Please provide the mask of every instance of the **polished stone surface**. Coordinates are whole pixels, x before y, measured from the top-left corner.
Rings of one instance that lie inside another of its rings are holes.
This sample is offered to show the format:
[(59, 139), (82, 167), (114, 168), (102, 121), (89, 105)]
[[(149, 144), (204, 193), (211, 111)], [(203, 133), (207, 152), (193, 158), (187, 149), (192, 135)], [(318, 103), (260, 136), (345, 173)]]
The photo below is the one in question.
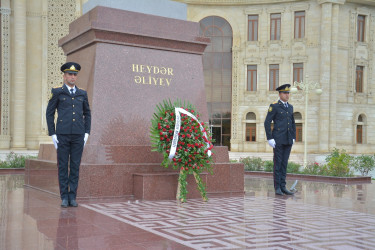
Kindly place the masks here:
[[(209, 200), (206, 204), (199, 199), (191, 199), (183, 205), (171, 200), (159, 201), (139, 201), (131, 199), (78, 200), (79, 204), (77, 208), (61, 208), (59, 199), (54, 195), (24, 187), (24, 174), (6, 174), (0, 174), (0, 249), (193, 249), (250, 249), (254, 248), (267, 249), (372, 249), (375, 244), (375, 186), (369, 183), (350, 185), (300, 181), (296, 185), (298, 192), (293, 196), (275, 197), (272, 185), (272, 179), (245, 176), (245, 195), (233, 197), (217, 197), (209, 196)], [(287, 184), (290, 188), (294, 181), (290, 180)]]

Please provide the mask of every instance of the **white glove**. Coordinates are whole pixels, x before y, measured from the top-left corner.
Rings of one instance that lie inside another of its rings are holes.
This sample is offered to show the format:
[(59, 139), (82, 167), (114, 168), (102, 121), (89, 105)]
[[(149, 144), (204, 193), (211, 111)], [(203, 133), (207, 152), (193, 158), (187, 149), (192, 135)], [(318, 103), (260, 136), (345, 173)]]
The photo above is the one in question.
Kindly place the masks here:
[(52, 134), (52, 139), (56, 150), (57, 148), (58, 150), (58, 144), (59, 142), (55, 133), (53, 136)]
[(293, 145), (295, 143), (295, 139), (293, 139)]
[(268, 139), (268, 144), (273, 148), (275, 148), (276, 143), (274, 139), (270, 139), (269, 141)]
[(89, 134), (87, 133), (85, 133), (84, 140), (84, 147), (86, 143), (89, 136)]

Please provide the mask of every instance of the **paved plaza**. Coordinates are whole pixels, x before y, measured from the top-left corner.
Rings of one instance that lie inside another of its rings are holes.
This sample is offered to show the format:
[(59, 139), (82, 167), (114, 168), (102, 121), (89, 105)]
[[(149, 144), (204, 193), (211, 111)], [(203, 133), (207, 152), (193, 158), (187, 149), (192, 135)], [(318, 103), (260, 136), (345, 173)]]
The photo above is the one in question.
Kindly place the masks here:
[[(81, 200), (78, 208), (60, 208), (60, 199), (51, 194), (23, 187), (23, 174), (0, 175), (0, 249), (215, 249), (375, 249), (375, 189), (373, 184), (361, 184), (349, 185), (299, 181), (296, 187), (298, 191), (294, 196), (275, 197), (272, 179), (245, 176), (245, 195), (238, 197), (211, 197), (207, 203), (197, 199), (181, 204), (173, 200), (161, 201), (142, 201), (118, 199), (108, 200)], [(288, 187), (293, 184), (295, 180), (288, 180)]]

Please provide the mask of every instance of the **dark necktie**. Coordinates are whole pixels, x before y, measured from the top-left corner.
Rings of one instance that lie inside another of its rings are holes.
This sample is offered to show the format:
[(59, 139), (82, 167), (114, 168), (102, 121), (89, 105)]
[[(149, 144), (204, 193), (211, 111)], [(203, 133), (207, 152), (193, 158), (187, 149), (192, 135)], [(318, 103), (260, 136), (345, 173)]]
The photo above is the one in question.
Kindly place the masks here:
[(286, 103), (284, 103), (284, 105), (287, 109), (288, 108), (288, 104)]
[(74, 95), (74, 89), (72, 88), (70, 89), (71, 95)]

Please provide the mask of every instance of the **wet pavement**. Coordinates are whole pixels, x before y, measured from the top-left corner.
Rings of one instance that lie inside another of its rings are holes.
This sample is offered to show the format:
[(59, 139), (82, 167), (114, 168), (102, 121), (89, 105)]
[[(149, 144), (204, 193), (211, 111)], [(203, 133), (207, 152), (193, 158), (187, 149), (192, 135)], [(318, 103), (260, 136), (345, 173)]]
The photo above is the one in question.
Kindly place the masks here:
[[(113, 200), (92, 200), (80, 201), (78, 208), (60, 208), (60, 199), (51, 194), (23, 187), (24, 175), (20, 174), (0, 175), (0, 249), (215, 249), (375, 249), (375, 188), (373, 184), (361, 184), (349, 185), (299, 181), (296, 186), (298, 192), (293, 196), (275, 197), (272, 179), (245, 176), (245, 195), (238, 197), (211, 197), (206, 204), (199, 199), (189, 200), (184, 204), (180, 204), (175, 201), (141, 201), (117, 199)], [(288, 184), (289, 188), (295, 181), (291, 180)]]

